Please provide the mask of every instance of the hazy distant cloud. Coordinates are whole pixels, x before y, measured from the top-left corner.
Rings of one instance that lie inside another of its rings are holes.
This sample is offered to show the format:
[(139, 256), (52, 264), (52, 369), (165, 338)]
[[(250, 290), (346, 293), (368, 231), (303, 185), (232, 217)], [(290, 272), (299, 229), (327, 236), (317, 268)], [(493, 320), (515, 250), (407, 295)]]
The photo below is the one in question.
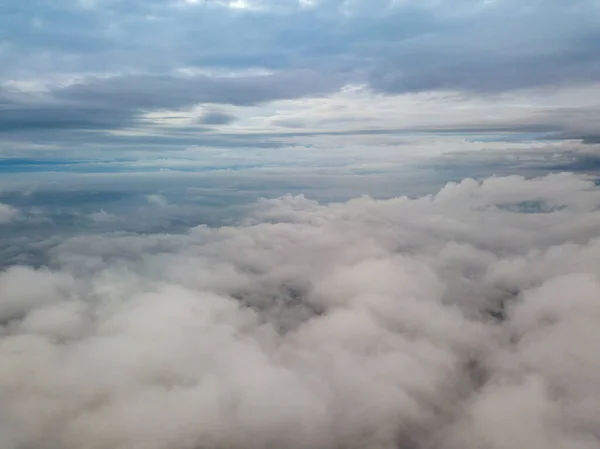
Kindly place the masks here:
[(149, 195), (146, 197), (148, 202), (149, 203), (157, 206), (164, 207), (168, 205), (168, 202), (166, 198), (162, 195), (156, 194), (151, 194), (153, 195)]
[(302, 68), (318, 70), (325, 67), (324, 78), (330, 70), (358, 70), (368, 75), (375, 88), (393, 92), (452, 88), (481, 91), (497, 91), (534, 86), (598, 80), (600, 73), (593, 57), (597, 51), (599, 11), (595, 0), (562, 1), (546, 0), (524, 3), (516, 0), (423, 2), (383, 0), (362, 0), (350, 2), (342, 0), (315, 1), (310, 7), (298, 1), (247, 1), (241, 2), (187, 1), (55, 2), (37, 0), (24, 4), (9, 0), (1, 17), (7, 35), (3, 69), (6, 74), (42, 70), (77, 72), (162, 72), (181, 67), (217, 67), (236, 70), (261, 67), (276, 70)]
[[(181, 110), (202, 103), (222, 103), (247, 106), (279, 99), (290, 99), (329, 93), (339, 88), (343, 83), (343, 77), (337, 76), (323, 78), (315, 71), (296, 71), (257, 76), (236, 77), (182, 76), (156, 76), (144, 75), (118, 76), (107, 78), (91, 78), (63, 87), (56, 87), (45, 93), (10, 92), (3, 94), (0, 90), (0, 132), (25, 132), (66, 129), (73, 130), (109, 130), (144, 125), (146, 121), (141, 117), (145, 113), (164, 109)], [(221, 113), (213, 113), (200, 119), (202, 124), (224, 124), (234, 119)]]
[(9, 205), (0, 203), (0, 224), (5, 223), (7, 223), (13, 220), (19, 215), (19, 210)]
[(211, 125), (217, 125), (228, 124), (236, 120), (236, 116), (232, 114), (226, 112), (220, 111), (214, 110), (216, 111), (210, 111), (206, 112), (200, 117), (199, 122), (200, 124)]
[(253, 75), (234, 77), (226, 77), (201, 75), (179, 76), (144, 76), (128, 75), (105, 78), (91, 78), (53, 91), (54, 96), (60, 100), (72, 101), (104, 105), (121, 109), (151, 110), (156, 109), (175, 109), (193, 105), (197, 103), (222, 103), (238, 105), (249, 105), (279, 99), (290, 99), (328, 93), (342, 86), (344, 78), (334, 76), (323, 79), (318, 72), (311, 70), (301, 70), (261, 75)]
[(517, 176), (452, 182), (435, 194), (413, 199), (401, 197), (380, 201), (365, 197), (327, 206), (298, 195), (258, 202), (239, 226), (195, 227), (184, 234), (90, 235), (72, 238), (51, 250), (51, 269), (16, 266), (0, 273), (0, 305), (3, 415), (0, 435), (5, 447), (67, 448), (148, 447), (164, 449), (210, 445), (217, 448), (285, 447), (295, 449), (430, 447), (442, 449), (512, 448), (597, 449), (598, 429), (592, 411), (599, 408), (600, 366), (598, 351), (600, 272), (597, 262), (600, 252), (600, 193), (589, 179), (569, 173), (527, 180)]
[(102, 209), (102, 210), (89, 214), (88, 217), (92, 222), (99, 223), (111, 223), (119, 220), (119, 217), (115, 214), (107, 212)]

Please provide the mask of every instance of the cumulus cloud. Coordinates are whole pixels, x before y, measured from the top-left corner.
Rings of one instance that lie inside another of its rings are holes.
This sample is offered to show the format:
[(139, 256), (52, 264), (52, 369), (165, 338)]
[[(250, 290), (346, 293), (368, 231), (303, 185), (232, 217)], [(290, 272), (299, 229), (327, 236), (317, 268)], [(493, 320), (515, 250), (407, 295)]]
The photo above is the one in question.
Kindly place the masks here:
[(600, 408), (600, 357), (597, 350), (600, 284), (600, 192), (589, 178), (572, 174), (555, 174), (532, 180), (514, 176), (448, 184), (434, 196), (380, 200), (363, 197), (328, 206), (296, 195), (258, 202), (238, 225), (214, 228), (199, 226), (182, 235), (102, 235), (73, 237), (51, 251), (49, 268), (11, 267), (0, 274), (0, 438), (5, 449), (34, 448), (320, 448), (599, 448), (597, 413)]

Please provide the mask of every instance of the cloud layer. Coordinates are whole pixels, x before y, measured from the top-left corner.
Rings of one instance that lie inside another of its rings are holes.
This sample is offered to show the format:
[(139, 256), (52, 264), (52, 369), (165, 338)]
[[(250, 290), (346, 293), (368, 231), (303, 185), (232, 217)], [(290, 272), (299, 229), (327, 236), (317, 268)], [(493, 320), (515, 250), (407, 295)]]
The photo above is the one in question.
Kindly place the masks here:
[(600, 448), (596, 416), (600, 406), (600, 360), (597, 352), (600, 282), (600, 193), (590, 179), (569, 173), (529, 179), (513, 176), (449, 184), (432, 196), (375, 200), (367, 197), (326, 205), (296, 195), (258, 202), (239, 225), (214, 228), (199, 226), (182, 235), (102, 235), (74, 237), (52, 250), (50, 268), (12, 267), (0, 274), (0, 436), (5, 449), (145, 448), (442, 448)]
[[(91, 151), (129, 156), (144, 146), (176, 151), (194, 145), (209, 147), (291, 147), (319, 142), (322, 147), (330, 147), (326, 136), (336, 134), (351, 139), (366, 133), (428, 132), (434, 134), (552, 134), (553, 138), (596, 141), (600, 71), (596, 56), (599, 50), (600, 9), (597, 0), (560, 1), (556, 0), (443, 0), (439, 1), (393, 0), (161, 0), (34, 0), (26, 3), (6, 0), (0, 9), (0, 27), (4, 30), (0, 53), (0, 156), (39, 157), (39, 149), (76, 152), (78, 159), (89, 159)], [(368, 98), (349, 97), (340, 105), (339, 94), (358, 86), (368, 93)], [(435, 113), (418, 114), (423, 105), (435, 108)], [(318, 106), (318, 98), (332, 106), (328, 110)], [(389, 116), (389, 104), (403, 105)], [(509, 98), (510, 111), (497, 107)], [(552, 102), (556, 89), (563, 97)], [(417, 111), (415, 119), (405, 112)], [(587, 90), (582, 103), (580, 90)]]

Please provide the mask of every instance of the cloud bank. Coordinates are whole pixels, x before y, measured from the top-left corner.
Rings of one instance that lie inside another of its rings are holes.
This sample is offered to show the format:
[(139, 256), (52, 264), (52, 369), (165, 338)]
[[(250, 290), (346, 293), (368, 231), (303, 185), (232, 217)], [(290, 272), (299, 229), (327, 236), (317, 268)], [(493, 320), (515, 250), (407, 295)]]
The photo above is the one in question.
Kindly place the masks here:
[[(286, 148), (318, 144), (323, 150), (330, 151), (332, 134), (354, 141), (366, 134), (407, 134), (423, 132), (445, 137), (449, 134), (518, 135), (524, 140), (550, 135), (557, 140), (599, 141), (596, 125), (599, 114), (600, 67), (597, 62), (600, 22), (598, 0), (491, 0), (314, 0), (160, 0), (31, 0), (27, 2), (5, 0), (0, 8), (0, 27), (4, 30), (0, 53), (0, 156), (39, 159), (57, 156), (79, 160), (133, 158), (141, 151), (181, 151), (192, 146), (228, 148)], [(347, 94), (361, 88), (363, 95)]]
[(600, 192), (588, 177), (565, 173), (530, 179), (514, 176), (450, 183), (433, 196), (376, 200), (366, 197), (325, 205), (296, 195), (257, 202), (237, 226), (196, 227), (181, 235), (158, 234), (142, 235), (113, 234), (74, 237), (51, 250), (49, 268), (11, 267), (0, 274), (0, 441), (3, 449), (141, 448), (145, 449), (256, 448), (494, 448), (599, 448), (600, 442), (596, 416), (600, 408), (600, 357), (597, 350), (600, 309)]

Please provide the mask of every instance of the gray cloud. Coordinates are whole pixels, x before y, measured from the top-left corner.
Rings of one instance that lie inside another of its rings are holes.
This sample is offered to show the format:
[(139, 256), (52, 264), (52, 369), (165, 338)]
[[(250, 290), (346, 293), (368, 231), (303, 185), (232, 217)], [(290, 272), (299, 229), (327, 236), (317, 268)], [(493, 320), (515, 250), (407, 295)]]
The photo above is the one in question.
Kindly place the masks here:
[(71, 101), (87, 101), (95, 103), (128, 107), (147, 110), (162, 108), (179, 108), (200, 103), (224, 103), (238, 105), (250, 105), (278, 99), (291, 99), (311, 95), (325, 94), (340, 86), (343, 78), (335, 77), (322, 79), (319, 73), (309, 70), (282, 72), (269, 75), (234, 77), (186, 76), (175, 77), (171, 76), (120, 76), (108, 78), (94, 78), (56, 90), (55, 97)]
[(0, 203), (0, 224), (2, 224), (7, 223), (13, 221), (19, 214), (19, 210), (9, 205)]
[(99, 235), (72, 238), (52, 250), (51, 269), (13, 267), (0, 274), (1, 359), (2, 443), (7, 448), (200, 447), (282, 447), (295, 448), (378, 447), (457, 448), (598, 448), (597, 424), (599, 363), (595, 345), (598, 327), (600, 196), (591, 181), (571, 173), (526, 180), (518, 176), (448, 184), (437, 194), (415, 199), (401, 198), (379, 201), (364, 197), (325, 206), (298, 195), (259, 202), (240, 225), (219, 228), (197, 227), (182, 235)]
[[(340, 87), (344, 77), (335, 76), (324, 78), (312, 71), (298, 71), (259, 76), (233, 77), (186, 76), (117, 76), (109, 78), (91, 78), (76, 84), (56, 88), (45, 94), (13, 93), (0, 100), (0, 131), (13, 132), (62, 129), (83, 130), (104, 130), (144, 125), (144, 121), (140, 117), (143, 113), (164, 109), (182, 110), (199, 103), (221, 103), (247, 106), (278, 99), (288, 99), (325, 94)], [(217, 118), (214, 114), (208, 118), (213, 121)]]
[(235, 115), (220, 111), (208, 111), (201, 116), (199, 120), (199, 124), (212, 125), (217, 125), (228, 124), (236, 120), (236, 116)]
[(552, 1), (540, 1), (533, 4), (509, 0), (491, 2), (472, 14), (458, 15), (445, 23), (448, 27), (442, 26), (419, 38), (401, 42), (390, 51), (372, 73), (371, 82), (374, 87), (386, 92), (399, 92), (444, 89), (452, 89), (482, 92), (496, 92), (549, 85), (571, 85), (599, 80), (600, 70), (595, 57), (598, 49), (598, 22), (600, 18), (596, 4), (592, 1), (579, 1), (575, 4)]
[[(60, 3), (38, 0), (24, 4), (10, 0), (5, 8), (8, 12), (0, 16), (9, 32), (8, 45), (3, 55), (5, 72), (59, 71), (158, 73), (185, 66), (243, 69), (261, 67), (277, 70), (310, 69), (322, 72), (324, 78), (337, 71), (358, 71), (367, 75), (374, 87), (386, 92), (401, 92), (448, 88), (492, 92), (535, 86), (594, 81), (600, 79), (596, 57), (598, 47), (598, 10), (595, 0), (568, 2), (545, 0), (525, 3), (514, 0), (483, 1), (395, 2), (388, 0), (347, 2), (342, 0), (318, 1), (312, 8), (301, 8), (298, 1), (262, 2), (260, 10), (242, 10), (224, 7), (222, 2), (202, 2), (184, 7), (173, 1), (155, 2), (90, 2), (94, 7), (83, 7), (81, 2), (69, 1)], [(55, 58), (48, 61), (48, 51)]]
[[(598, 37), (598, 8), (593, 0), (570, 2), (543, 0), (525, 4), (516, 0), (440, 2), (345, 1), (339, 0), (318, 1), (312, 7), (302, 7), (297, 1), (251, 2), (259, 8), (242, 10), (225, 6), (229, 2), (205, 1), (187, 5), (174, 1), (36, 1), (25, 3), (8, 0), (0, 13), (0, 24), (6, 35), (0, 54), (0, 79), (4, 81), (43, 80), (49, 92), (32, 94), (7, 89), (8, 83), (0, 89), (0, 132), (11, 135), (11, 141), (40, 144), (44, 139), (59, 140), (60, 145), (102, 142), (107, 146), (125, 141), (124, 137), (105, 136), (107, 130), (151, 127), (163, 137), (135, 136), (127, 144), (165, 145), (168, 139), (174, 146), (204, 142), (208, 145), (237, 146), (236, 137), (199, 137), (212, 127), (228, 123), (229, 117), (205, 116), (195, 129), (182, 130), (196, 135), (176, 136), (142, 119), (143, 113), (166, 109), (183, 110), (202, 103), (231, 104), (245, 107), (277, 100), (328, 95), (347, 83), (367, 83), (378, 92), (385, 94), (451, 89), (485, 95), (527, 88), (584, 84), (600, 80), (596, 58)], [(475, 123), (463, 129), (479, 128), (552, 130), (559, 136), (578, 136), (593, 142), (597, 133), (533, 116), (530, 123)], [(203, 70), (204, 75), (184, 76), (172, 75), (182, 68)], [(271, 74), (263, 76), (251, 75), (253, 69), (270, 70)], [(92, 73), (113, 74), (109, 77), (93, 77)], [(292, 124), (282, 117), (273, 123)], [(273, 148), (280, 142), (264, 142)], [(227, 76), (207, 75), (218, 71)], [(240, 135), (238, 140), (255, 136)], [(371, 130), (352, 130), (363, 134)]]

